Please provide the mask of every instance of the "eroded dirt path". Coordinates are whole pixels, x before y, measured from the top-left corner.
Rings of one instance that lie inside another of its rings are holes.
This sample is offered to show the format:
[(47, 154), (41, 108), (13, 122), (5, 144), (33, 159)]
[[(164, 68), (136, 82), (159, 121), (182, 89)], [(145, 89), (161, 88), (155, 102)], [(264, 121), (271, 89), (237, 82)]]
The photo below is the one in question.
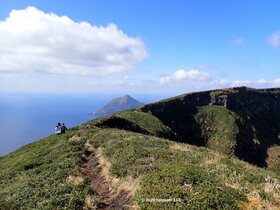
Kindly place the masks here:
[(84, 176), (87, 176), (91, 178), (91, 186), (93, 190), (97, 193), (98, 200), (96, 204), (94, 209), (134, 209), (132, 199), (128, 192), (121, 190), (114, 189), (111, 185), (106, 177), (102, 172), (103, 169), (100, 163), (100, 152), (96, 149), (91, 147), (90, 149), (86, 149), (81, 170)]

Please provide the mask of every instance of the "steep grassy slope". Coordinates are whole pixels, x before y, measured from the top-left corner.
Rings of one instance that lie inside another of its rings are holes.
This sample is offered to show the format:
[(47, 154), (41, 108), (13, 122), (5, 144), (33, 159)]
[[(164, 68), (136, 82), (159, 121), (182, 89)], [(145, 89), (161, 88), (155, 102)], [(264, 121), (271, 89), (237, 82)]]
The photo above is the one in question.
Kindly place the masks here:
[(140, 133), (153, 135), (156, 136), (165, 138), (174, 139), (176, 138), (174, 134), (169, 127), (165, 126), (160, 120), (152, 115), (153, 114), (142, 112), (141, 110), (135, 109), (131, 109), (131, 110), (120, 112), (116, 114), (106, 117), (95, 120), (90, 123), (98, 127), (105, 127), (123, 129)]
[[(0, 159), (0, 175), (1, 179), (0, 186), (0, 209), (89, 209), (99, 205), (98, 193), (88, 187), (91, 180), (87, 177), (83, 176), (81, 166), (83, 161), (84, 145), (86, 141), (100, 151), (100, 155), (106, 160), (108, 167), (108, 176), (124, 180), (134, 180), (131, 182), (124, 182), (127, 188), (133, 188), (137, 189), (133, 196), (134, 204), (142, 209), (168, 209), (176, 207), (184, 207), (188, 209), (233, 209), (257, 207), (264, 207), (270, 208), (279, 206), (280, 192), (279, 177), (274, 173), (255, 167), (231, 157), (213, 151), (205, 148), (181, 144), (149, 135), (145, 135), (117, 129), (102, 129), (92, 126), (92, 122), (70, 131), (65, 136), (51, 136), (35, 143), (30, 144), (11, 154)], [(91, 203), (88, 204), (89, 196)]]
[(201, 106), (203, 107), (198, 107), (198, 111), (194, 117), (196, 121), (200, 127), (201, 133), (201, 138), (205, 141), (204, 145), (210, 148), (224, 153), (230, 155), (234, 154), (236, 146), (236, 140), (238, 136), (239, 129), (236, 123), (239, 119), (239, 116), (224, 107), (212, 106)]
[[(102, 153), (111, 164), (110, 172), (115, 176), (124, 177), (131, 177), (135, 179), (141, 178), (140, 186), (134, 198), (142, 209), (169, 209), (172, 207), (184, 207), (188, 209), (204, 209), (208, 208), (217, 209), (234, 209), (265, 206), (270, 207), (279, 205), (279, 178), (273, 173), (249, 165), (234, 158), (223, 155), (207, 149), (183, 144), (180, 144), (154, 137), (142, 135), (124, 131), (108, 129), (103, 129), (93, 133), (88, 133), (87, 138), (94, 147), (101, 148)], [(153, 202), (153, 199), (162, 199), (162, 202)], [(273, 183), (273, 188), (268, 191), (270, 183)]]
[(280, 89), (274, 89), (258, 90), (244, 87), (193, 93), (183, 95), (151, 104), (135, 109), (104, 118), (94, 124), (99, 127), (105, 127), (118, 128), (143, 133), (200, 146), (205, 146), (229, 154), (233, 154), (241, 159), (258, 166), (263, 167), (268, 167), (280, 173), (277, 162), (278, 150), (268, 148), (280, 145)]
[(25, 209), (81, 209), (84, 205), (85, 195), (92, 193), (92, 191), (85, 180), (76, 185), (71, 184), (71, 182), (66, 178), (79, 172), (79, 165), (84, 146), (82, 142), (69, 141), (69, 138), (73, 136), (76, 130), (71, 130), (66, 135), (58, 136), (54, 135), (34, 143), (27, 145), (16, 151), (0, 159), (0, 209), (6, 210)]
[[(265, 90), (259, 90), (244, 88), (228, 89), (187, 94), (94, 120), (72, 129), (66, 135), (52, 136), (25, 146), (15, 152), (0, 158), (0, 209), (85, 209), (117, 207), (126, 204), (124, 208), (159, 209), (183, 208), (194, 209), (280, 209), (280, 108), (280, 93), (279, 89)], [(117, 198), (122, 198), (123, 203), (118, 205)], [(268, 167), (264, 168), (256, 167), (248, 163)], [(244, 160), (250, 163), (244, 162), (238, 159)]]
[[(267, 89), (259, 90), (242, 87), (237, 88), (200, 92), (187, 94), (147, 105), (141, 108), (142, 111), (150, 113), (159, 119), (162, 123), (170, 128), (176, 135), (179, 140), (184, 142), (201, 146), (209, 146), (213, 145), (218, 149), (217, 145), (222, 146), (226, 153), (233, 153), (238, 157), (246, 161), (263, 167), (267, 167), (267, 158), (272, 158), (275, 156), (268, 156), (268, 149), (274, 145), (279, 145), (280, 141), (280, 123), (279, 119), (280, 113), (280, 89)], [(205, 120), (199, 120), (202, 116)], [(204, 122), (210, 122), (207, 126)], [(219, 138), (213, 138), (213, 136), (219, 136)], [(224, 147), (229, 144), (231, 147)]]
[(113, 115), (92, 123), (99, 127), (107, 127), (123, 129), (152, 135), (199, 146), (205, 146), (212, 149), (220, 151), (226, 154), (233, 154), (242, 160), (261, 167), (267, 167), (275, 171), (280, 174), (280, 165), (278, 160), (280, 155), (278, 147), (280, 146), (280, 89), (256, 89), (241, 87), (236, 88), (199, 92), (186, 94), (146, 105), (142, 107)]

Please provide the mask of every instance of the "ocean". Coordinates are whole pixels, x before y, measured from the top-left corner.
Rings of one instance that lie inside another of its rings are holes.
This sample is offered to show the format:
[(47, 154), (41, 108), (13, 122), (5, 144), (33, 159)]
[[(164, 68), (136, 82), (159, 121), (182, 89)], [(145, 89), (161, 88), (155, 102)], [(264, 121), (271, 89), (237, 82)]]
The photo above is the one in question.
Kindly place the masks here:
[[(65, 123), (67, 127), (72, 127), (88, 121), (95, 118), (90, 114), (105, 105), (113, 98), (120, 95), (106, 95), (102, 94), (98, 95), (89, 94), (77, 95), (70, 94), (66, 95), (36, 94), (30, 94), (0, 93), (0, 156), (5, 155), (31, 142), (36, 141), (54, 133), (54, 128), (58, 122)], [(155, 96), (146, 97), (142, 95), (137, 98), (144, 103), (152, 102), (165, 97)]]

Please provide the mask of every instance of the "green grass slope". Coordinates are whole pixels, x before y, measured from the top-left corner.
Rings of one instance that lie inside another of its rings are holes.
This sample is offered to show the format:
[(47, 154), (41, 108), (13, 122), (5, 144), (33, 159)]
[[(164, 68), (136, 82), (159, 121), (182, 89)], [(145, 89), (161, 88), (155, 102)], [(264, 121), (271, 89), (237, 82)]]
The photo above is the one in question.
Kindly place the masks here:
[(233, 112), (232, 112), (224, 107), (212, 106), (201, 106), (203, 107), (198, 107), (198, 111), (195, 115), (195, 121), (199, 124), (201, 132), (202, 138), (205, 142), (205, 146), (207, 147), (224, 153), (230, 155), (234, 154), (237, 142), (236, 141), (238, 137), (239, 129), (236, 122), (239, 120), (239, 116)]
[[(270, 191), (264, 189), (271, 182), (279, 184), (279, 177), (273, 173), (250, 165), (235, 158), (218, 153), (208, 149), (184, 144), (180, 144), (154, 137), (125, 131), (110, 129), (102, 129), (97, 132), (89, 133), (86, 137), (93, 146), (102, 149), (102, 153), (112, 164), (110, 171), (113, 175), (120, 177), (131, 177), (134, 179), (141, 178), (140, 187), (134, 198), (141, 209), (168, 209), (176, 207), (190, 209), (235, 209), (265, 206), (268, 208), (279, 205), (279, 186)], [(153, 199), (164, 200), (169, 202), (152, 201)]]
[[(150, 209), (280, 209), (280, 164), (279, 160), (280, 152), (280, 94), (279, 89), (265, 90), (238, 88), (192, 93), (179, 96), (91, 121), (70, 130), (64, 135), (53, 135), (34, 143), (27, 145), (8, 155), (0, 158), (0, 209), (92, 209), (98, 206), (102, 198), (98, 192), (93, 189), (93, 176), (88, 177), (84, 174), (83, 166), (89, 145), (98, 153), (95, 158), (102, 170), (102, 174), (111, 181), (112, 189), (120, 186), (128, 191), (134, 202), (132, 209)], [(94, 176), (98, 176), (98, 169)]]
[(83, 145), (87, 142), (101, 151), (101, 155), (110, 163), (109, 176), (126, 179), (139, 180), (139, 184), (134, 187), (138, 190), (132, 197), (139, 209), (168, 209), (172, 208), (199, 209), (247, 209), (264, 207), (268, 209), (279, 207), (280, 191), (279, 177), (273, 172), (258, 168), (234, 158), (206, 148), (177, 143), (156, 137), (118, 129), (103, 128), (101, 129), (94, 126), (90, 122), (69, 131), (66, 135), (56, 136), (51, 136), (37, 142), (28, 145), (0, 159), (0, 209), (86, 209), (88, 196), (94, 198), (99, 196), (89, 187), (89, 178), (84, 177), (77, 183), (69, 181), (69, 177), (81, 174), (82, 155), (85, 151)]
[(99, 127), (115, 128), (122, 129), (132, 131), (140, 133), (152, 135), (160, 137), (174, 139), (175, 137), (174, 133), (173, 133), (169, 127), (165, 125), (157, 118), (151, 114), (149, 113), (142, 112), (141, 110), (137, 109), (132, 109), (127, 111), (116, 113), (116, 114), (94, 120), (90, 123), (91, 125)]
[(241, 159), (258, 166), (265, 167), (271, 167), (267, 163), (275, 163), (276, 154), (269, 154), (269, 148), (276, 145), (280, 145), (280, 123), (279, 119), (280, 113), (280, 89), (256, 89), (241, 87), (235, 88), (208, 91), (186, 94), (146, 105), (140, 108), (141, 111), (149, 113), (156, 117), (176, 134), (177, 140), (183, 142), (200, 146), (206, 146), (229, 154), (233, 153)]
[(250, 163), (262, 167), (267, 167), (280, 173), (278, 161), (279, 151), (273, 148), (280, 145), (280, 89), (256, 89), (241, 87), (236, 88), (199, 92), (186, 94), (143, 106), (135, 109), (119, 113), (95, 121), (91, 124), (101, 127), (117, 128), (155, 136), (199, 146), (204, 146), (224, 153), (229, 155), (233, 154), (237, 157)]
[(69, 141), (69, 138), (73, 136), (77, 131), (75, 130), (70, 130), (66, 135), (60, 136), (53, 135), (37, 142), (29, 144), (10, 154), (0, 159), (0, 210), (33, 209), (81, 209), (84, 205), (84, 201), (86, 193), (91, 193), (91, 190), (86, 182), (82, 182), (78, 185), (73, 185), (67, 182), (67, 176), (75, 174), (79, 172), (79, 165), (83, 151), (83, 143), (79, 142)]

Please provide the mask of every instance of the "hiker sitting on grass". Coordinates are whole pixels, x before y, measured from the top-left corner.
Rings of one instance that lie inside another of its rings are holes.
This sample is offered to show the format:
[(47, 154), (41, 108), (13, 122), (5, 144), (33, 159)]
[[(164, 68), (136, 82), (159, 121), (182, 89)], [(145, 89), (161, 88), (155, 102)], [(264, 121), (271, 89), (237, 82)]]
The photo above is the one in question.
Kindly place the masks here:
[(61, 123), (58, 123), (55, 128), (55, 133), (58, 135), (62, 134), (62, 129), (63, 125), (62, 127)]
[(64, 134), (66, 130), (68, 130), (64, 123), (63, 122), (61, 130), (61, 134)]

